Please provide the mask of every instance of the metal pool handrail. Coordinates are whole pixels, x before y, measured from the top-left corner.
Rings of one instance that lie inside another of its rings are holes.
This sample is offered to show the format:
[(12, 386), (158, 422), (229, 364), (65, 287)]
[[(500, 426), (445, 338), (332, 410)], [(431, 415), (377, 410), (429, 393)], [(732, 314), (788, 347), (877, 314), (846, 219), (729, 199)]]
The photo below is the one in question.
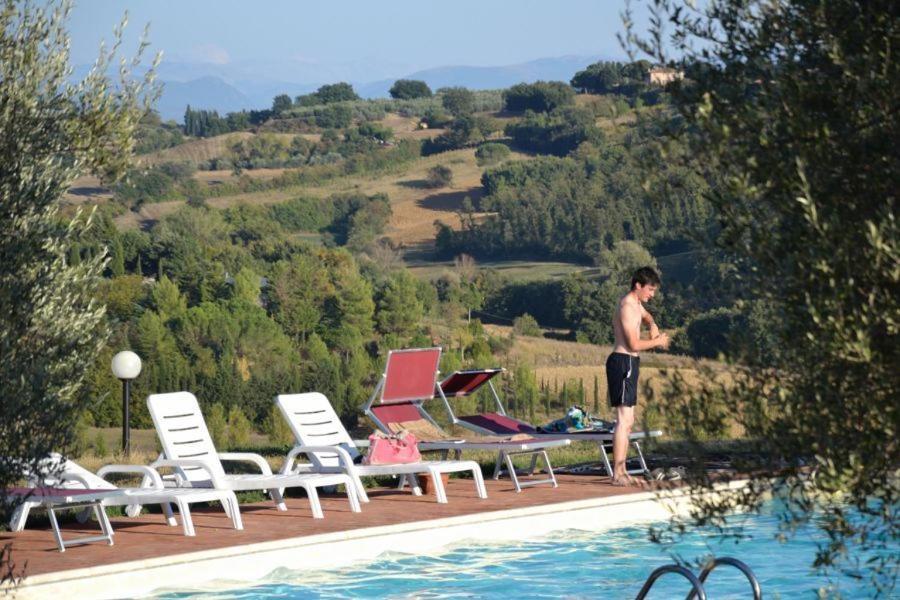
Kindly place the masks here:
[[(751, 585), (754, 600), (761, 600), (762, 596), (759, 582), (751, 568), (745, 563), (733, 557), (719, 557), (709, 562), (702, 570), (699, 577), (700, 582), (704, 583), (712, 571), (719, 565), (727, 565), (735, 567), (743, 573), (747, 578)], [(692, 590), (685, 600), (694, 600), (696, 591)]]
[(700, 579), (686, 568), (675, 564), (660, 566), (652, 572), (638, 594), (635, 600), (643, 600), (657, 579), (663, 575), (669, 573), (675, 573), (683, 576), (690, 581), (692, 587), (691, 598), (696, 596), (698, 600), (707, 600), (706, 592)]

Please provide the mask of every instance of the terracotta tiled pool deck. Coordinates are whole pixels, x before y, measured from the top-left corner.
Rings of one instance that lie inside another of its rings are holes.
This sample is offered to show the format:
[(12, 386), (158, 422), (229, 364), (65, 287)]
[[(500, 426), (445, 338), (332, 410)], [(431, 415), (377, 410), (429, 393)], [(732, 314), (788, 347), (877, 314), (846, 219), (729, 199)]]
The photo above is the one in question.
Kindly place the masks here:
[[(229, 520), (220, 509), (202, 508), (192, 511), (197, 537), (183, 537), (181, 527), (168, 527), (160, 513), (144, 514), (137, 518), (119, 517), (111, 519), (115, 534), (115, 545), (111, 547), (102, 542), (72, 547), (62, 554), (58, 551), (49, 525), (30, 525), (20, 533), (0, 532), (0, 546), (12, 542), (12, 560), (30, 576), (195, 552), (330, 533), (508, 510), (641, 493), (642, 489), (613, 487), (607, 477), (584, 475), (558, 475), (559, 487), (536, 486), (517, 494), (509, 480), (487, 481), (488, 499), (477, 499), (472, 480), (452, 479), (447, 487), (449, 504), (436, 504), (433, 495), (415, 496), (408, 492), (381, 488), (370, 492), (371, 502), (363, 505), (361, 513), (352, 513), (344, 496), (322, 496), (325, 519), (313, 519), (306, 498), (287, 498), (288, 511), (277, 511), (271, 501), (241, 505), (244, 531), (233, 530)], [(70, 523), (63, 525), (64, 538), (97, 530), (96, 523), (84, 524)]]

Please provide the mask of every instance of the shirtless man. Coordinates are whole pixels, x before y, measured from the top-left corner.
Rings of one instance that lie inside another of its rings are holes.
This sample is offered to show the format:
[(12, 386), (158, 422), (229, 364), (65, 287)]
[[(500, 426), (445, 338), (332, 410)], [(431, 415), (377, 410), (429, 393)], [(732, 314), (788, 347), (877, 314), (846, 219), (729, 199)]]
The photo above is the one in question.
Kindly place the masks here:
[[(614, 434), (613, 447), (614, 463), (613, 484), (623, 486), (638, 484), (626, 471), (626, 460), (634, 416), (634, 407), (637, 401), (637, 390), (639, 371), (639, 352), (655, 348), (669, 348), (669, 335), (660, 332), (652, 317), (642, 304), (653, 298), (660, 284), (660, 277), (652, 268), (644, 267), (636, 271), (632, 277), (631, 290), (619, 301), (613, 320), (615, 346), (606, 363), (606, 372), (611, 406), (617, 409), (617, 423)], [(640, 335), (642, 322), (649, 327), (650, 339), (642, 340)]]

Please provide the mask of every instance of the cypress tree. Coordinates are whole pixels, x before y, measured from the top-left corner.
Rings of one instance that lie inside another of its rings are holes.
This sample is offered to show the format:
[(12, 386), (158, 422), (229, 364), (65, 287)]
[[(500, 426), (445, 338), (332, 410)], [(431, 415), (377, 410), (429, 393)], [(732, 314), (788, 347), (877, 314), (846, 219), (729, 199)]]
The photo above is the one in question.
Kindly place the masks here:
[(549, 419), (551, 412), (550, 393), (549, 386), (543, 390), (542, 395), (544, 406), (545, 411)]
[(125, 274), (124, 255), (124, 251), (121, 240), (117, 235), (111, 249), (110, 269), (113, 276), (116, 277), (121, 276)]
[(598, 415), (600, 410), (599, 405), (599, 382), (598, 375), (594, 374), (593, 395), (594, 400), (593, 405), (593, 410), (596, 415)]

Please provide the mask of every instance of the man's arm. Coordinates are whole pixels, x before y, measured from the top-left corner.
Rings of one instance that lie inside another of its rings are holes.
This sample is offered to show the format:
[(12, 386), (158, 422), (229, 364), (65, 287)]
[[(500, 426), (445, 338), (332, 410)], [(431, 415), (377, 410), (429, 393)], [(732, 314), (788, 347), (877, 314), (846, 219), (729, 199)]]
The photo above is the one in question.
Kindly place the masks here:
[(648, 326), (651, 339), (657, 338), (660, 334), (658, 327), (655, 322), (651, 314), (641, 305), (641, 317), (642, 323)]
[(626, 304), (620, 310), (620, 323), (628, 350), (632, 352), (638, 352), (664, 346), (668, 344), (668, 336), (665, 334), (661, 334), (652, 339), (646, 340), (641, 340), (639, 334), (639, 328), (642, 318), (641, 308)]

